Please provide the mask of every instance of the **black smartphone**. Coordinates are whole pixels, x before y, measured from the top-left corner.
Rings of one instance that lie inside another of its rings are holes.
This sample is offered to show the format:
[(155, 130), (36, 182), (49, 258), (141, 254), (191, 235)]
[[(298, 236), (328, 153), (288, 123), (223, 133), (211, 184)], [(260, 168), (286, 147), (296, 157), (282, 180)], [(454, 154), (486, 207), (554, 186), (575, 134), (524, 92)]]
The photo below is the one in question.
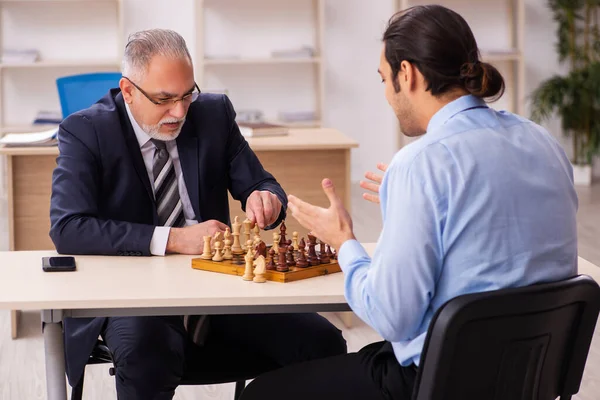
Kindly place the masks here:
[(52, 272), (73, 271), (76, 269), (75, 258), (71, 256), (55, 256), (51, 257), (42, 257), (42, 267), (45, 272)]

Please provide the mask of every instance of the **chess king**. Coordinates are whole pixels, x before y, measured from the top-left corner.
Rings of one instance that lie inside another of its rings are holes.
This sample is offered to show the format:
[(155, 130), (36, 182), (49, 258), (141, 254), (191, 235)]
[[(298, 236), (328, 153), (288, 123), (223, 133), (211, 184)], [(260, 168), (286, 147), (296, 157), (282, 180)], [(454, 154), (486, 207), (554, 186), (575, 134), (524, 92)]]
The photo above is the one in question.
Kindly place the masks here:
[[(519, 116), (494, 110), (486, 103), (501, 97), (505, 87), (503, 77), (493, 65), (479, 59), (477, 42), (465, 19), (450, 9), (437, 5), (422, 5), (403, 10), (392, 17), (385, 31), (379, 61), (379, 73), (385, 97), (397, 116), (403, 133), (409, 136), (423, 136), (395, 154), (388, 166), (380, 165), (385, 175), (369, 173), (361, 186), (369, 191), (364, 197), (381, 205), (383, 228), (372, 258), (355, 238), (352, 220), (330, 179), (324, 178), (321, 185), (331, 204), (326, 208), (311, 205), (290, 193), (289, 209), (294, 217), (317, 238), (338, 250), (338, 261), (344, 275), (345, 296), (352, 310), (385, 340), (365, 346), (356, 353), (290, 366), (267, 373), (253, 380), (242, 395), (242, 400), (301, 399), (408, 400), (412, 397), (428, 328), (435, 313), (447, 301), (463, 294), (562, 280), (577, 274), (577, 234), (576, 225), (577, 195), (574, 188), (572, 167), (563, 149), (545, 129)], [(466, 398), (498, 398), (498, 393), (474, 382), (472, 386), (460, 387)]]
[[(277, 226), (286, 217), (287, 197), (277, 180), (265, 169), (240, 132), (232, 103), (226, 95), (202, 93), (195, 81), (192, 60), (183, 37), (172, 30), (152, 29), (131, 34), (124, 50), (121, 79), (117, 88), (112, 89), (94, 105), (64, 118), (58, 129), (59, 154), (53, 175), (50, 214), (51, 221), (50, 236), (59, 253), (132, 256), (161, 256), (172, 253), (200, 255), (217, 233), (226, 231), (230, 222), (228, 192), (242, 207), (251, 223), (268, 230)], [(180, 316), (65, 319), (64, 326), (67, 375), (71, 385), (77, 385), (99, 336), (103, 337), (114, 358), (117, 396), (123, 399), (171, 399), (182, 377), (202, 372), (188, 369), (195, 364), (208, 368), (215, 361), (205, 358), (204, 354), (220, 354), (220, 347), (229, 350), (227, 377), (247, 376), (248, 371), (240, 360), (267, 359), (274, 369), (288, 364), (346, 352), (345, 342), (339, 330), (317, 314), (280, 314), (235, 316)], [(247, 236), (231, 238), (228, 231), (227, 238), (218, 241), (225, 254), (215, 257), (233, 257), (238, 249), (229, 247), (229, 242), (245, 243)], [(265, 331), (276, 332), (286, 340), (270, 342), (269, 346), (253, 345), (263, 343)], [(205, 251), (204, 259), (215, 258), (211, 251)], [(214, 347), (208, 351), (198, 351), (198, 346)]]

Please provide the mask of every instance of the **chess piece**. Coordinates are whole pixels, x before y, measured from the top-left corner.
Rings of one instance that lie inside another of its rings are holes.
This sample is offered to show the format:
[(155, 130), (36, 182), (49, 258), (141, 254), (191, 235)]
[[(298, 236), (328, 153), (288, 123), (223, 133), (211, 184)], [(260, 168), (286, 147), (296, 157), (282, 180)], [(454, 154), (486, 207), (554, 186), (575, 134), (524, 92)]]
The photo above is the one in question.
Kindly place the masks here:
[(287, 229), (285, 224), (285, 220), (281, 222), (280, 229), (280, 239), (279, 244), (284, 245), (282, 244), (287, 243), (286, 235), (286, 231)]
[(248, 281), (252, 281), (253, 279), (253, 267), (254, 259), (251, 248), (250, 247), (244, 258), (245, 260), (245, 271), (243, 276), (242, 277), (243, 280)]
[(221, 249), (221, 241), (217, 241), (215, 244), (215, 253), (212, 259), (212, 261), (214, 261), (219, 262), (224, 260), (223, 255)]
[(229, 227), (227, 227), (224, 236), (223, 259), (227, 260), (231, 260), (233, 258), (232, 249), (232, 244), (231, 235)]
[(214, 249), (216, 249), (217, 245), (217, 243), (220, 243), (220, 248), (222, 252), (223, 247), (222, 234), (222, 232), (215, 232), (214, 236), (213, 237), (213, 248), (214, 246), (213, 252), (212, 250), (213, 256), (215, 252)]
[(287, 264), (286, 258), (287, 248), (283, 246), (279, 248), (279, 256), (276, 269), (281, 272), (285, 272), (289, 271)]
[(305, 255), (305, 251), (304, 248), (300, 247), (298, 252), (298, 256), (296, 260), (296, 266), (300, 268), (305, 268), (309, 265)]
[(254, 261), (253, 265), (255, 266), (254, 272), (254, 276), (253, 281), (258, 283), (262, 283), (266, 282), (265, 274), (266, 272), (266, 264), (265, 259), (266, 258), (261, 255)]
[(212, 238), (209, 234), (208, 236), (203, 236), (204, 242), (203, 252), (200, 258), (208, 260), (212, 259), (212, 255), (211, 242)]
[[(266, 260), (267, 254), (267, 247), (265, 243), (259, 238), (258, 239), (258, 243), (255, 242), (253, 245), (254, 249), (254, 257), (256, 260), (259, 256), (263, 256)], [(256, 236), (255, 239), (256, 241)]]
[(269, 260), (266, 267), (267, 270), (276, 270), (275, 256), (275, 252), (273, 248), (272, 247), (269, 251)]
[(299, 249), (307, 250), (306, 249), (306, 244), (304, 238), (302, 237), (299, 243)]
[(326, 250), (326, 244), (321, 241), (320, 244), (320, 251), (319, 255), (320, 263), (325, 264), (327, 264), (331, 262), (331, 260)]
[(327, 256), (331, 259), (329, 260), (333, 260), (334, 259), (333, 254), (333, 253), (329, 244), (327, 244), (326, 246), (326, 250)]
[(309, 242), (308, 247), (309, 248), (308, 253), (307, 259), (308, 263), (312, 266), (315, 266), (319, 264), (319, 263), (315, 248), (316, 246), (316, 237), (310, 234), (308, 234), (308, 238)]
[(280, 237), (278, 233), (274, 231), (273, 236), (273, 243), (272, 247), (274, 250), (277, 255), (279, 250)]
[(298, 236), (299, 236), (298, 232), (293, 232), (293, 238), (292, 243), (294, 251), (296, 251), (296, 253), (299, 249)]
[[(251, 226), (252, 222), (248, 219), (247, 219), (243, 222), (244, 230), (244, 243), (248, 244), (248, 241), (250, 241), (250, 248), (251, 246), (252, 241), (251, 236)], [(249, 249), (246, 246), (245, 250)]]
[(254, 235), (255, 239), (254, 239), (255, 241), (257, 237), (260, 241), (261, 240), (260, 233), (260, 228), (257, 223), (256, 225), (255, 223), (254, 229), (253, 227)]
[(241, 224), (239, 223), (238, 216), (235, 216), (233, 224), (232, 222), (233, 231), (233, 235), (234, 239), (233, 240), (232, 250), (233, 254), (240, 254), (240, 253), (243, 249), (241, 248), (240, 241), (240, 232)]
[(293, 255), (294, 250), (292, 246), (287, 246), (288, 250), (286, 256), (287, 256), (286, 263), (288, 267), (293, 267), (297, 264), (296, 263), (294, 259), (294, 253)]

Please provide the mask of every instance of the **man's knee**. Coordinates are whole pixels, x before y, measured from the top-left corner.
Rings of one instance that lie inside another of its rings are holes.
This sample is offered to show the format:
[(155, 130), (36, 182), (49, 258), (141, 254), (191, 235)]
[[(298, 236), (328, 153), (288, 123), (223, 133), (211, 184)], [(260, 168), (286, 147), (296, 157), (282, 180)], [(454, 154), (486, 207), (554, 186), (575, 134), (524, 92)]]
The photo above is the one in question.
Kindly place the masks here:
[(175, 388), (183, 376), (185, 365), (185, 349), (186, 343), (184, 335), (177, 329), (173, 328), (173, 321), (167, 320), (157, 317), (136, 317), (118, 321), (110, 321), (104, 335), (108, 346), (113, 356), (117, 380), (124, 385), (138, 386), (142, 385), (155, 386), (157, 391), (160, 387)]

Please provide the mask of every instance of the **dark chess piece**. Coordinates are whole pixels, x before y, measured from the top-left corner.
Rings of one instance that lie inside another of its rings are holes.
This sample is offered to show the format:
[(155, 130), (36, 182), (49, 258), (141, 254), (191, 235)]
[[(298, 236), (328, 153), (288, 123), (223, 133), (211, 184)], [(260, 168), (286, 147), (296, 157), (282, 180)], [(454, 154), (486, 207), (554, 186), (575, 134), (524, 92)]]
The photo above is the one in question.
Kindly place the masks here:
[(276, 270), (275, 256), (275, 252), (273, 248), (272, 247), (269, 251), (269, 259), (267, 264), (266, 267), (267, 270)]
[(279, 246), (279, 256), (276, 269), (281, 272), (285, 272), (289, 271), (289, 268), (288, 268), (286, 259), (287, 247), (283, 246)]
[(307, 259), (308, 263), (312, 266), (315, 266), (319, 264), (318, 256), (317, 256), (315, 248), (316, 246), (316, 237), (312, 235), (308, 234), (308, 238), (309, 242), (308, 247), (309, 248), (308, 253)]
[(306, 250), (306, 242), (305, 242), (303, 237), (302, 237), (299, 243), (299, 249)]
[(298, 254), (299, 252), (296, 262), (296, 266), (300, 268), (305, 268), (309, 265), (305, 255), (305, 251), (304, 247), (299, 247)]
[(319, 259), (321, 264), (327, 264), (331, 262), (331, 260), (328, 254), (327, 255), (326, 247), (325, 243), (321, 242), (320, 245)]
[(280, 245), (287, 245), (286, 233), (287, 227), (286, 229), (285, 221), (282, 221), (280, 227)]
[(261, 240), (255, 247), (254, 250), (254, 258), (257, 259), (261, 254), (266, 260), (267, 256), (267, 247), (264, 241)]
[(326, 252), (328, 256), (331, 259), (329, 260), (334, 260), (334, 255), (329, 244), (327, 244), (326, 247)]
[(288, 267), (292, 267), (296, 266), (296, 262), (295, 262), (293, 253), (294, 251), (292, 245), (288, 246), (288, 250), (286, 255), (287, 257), (286, 263)]

